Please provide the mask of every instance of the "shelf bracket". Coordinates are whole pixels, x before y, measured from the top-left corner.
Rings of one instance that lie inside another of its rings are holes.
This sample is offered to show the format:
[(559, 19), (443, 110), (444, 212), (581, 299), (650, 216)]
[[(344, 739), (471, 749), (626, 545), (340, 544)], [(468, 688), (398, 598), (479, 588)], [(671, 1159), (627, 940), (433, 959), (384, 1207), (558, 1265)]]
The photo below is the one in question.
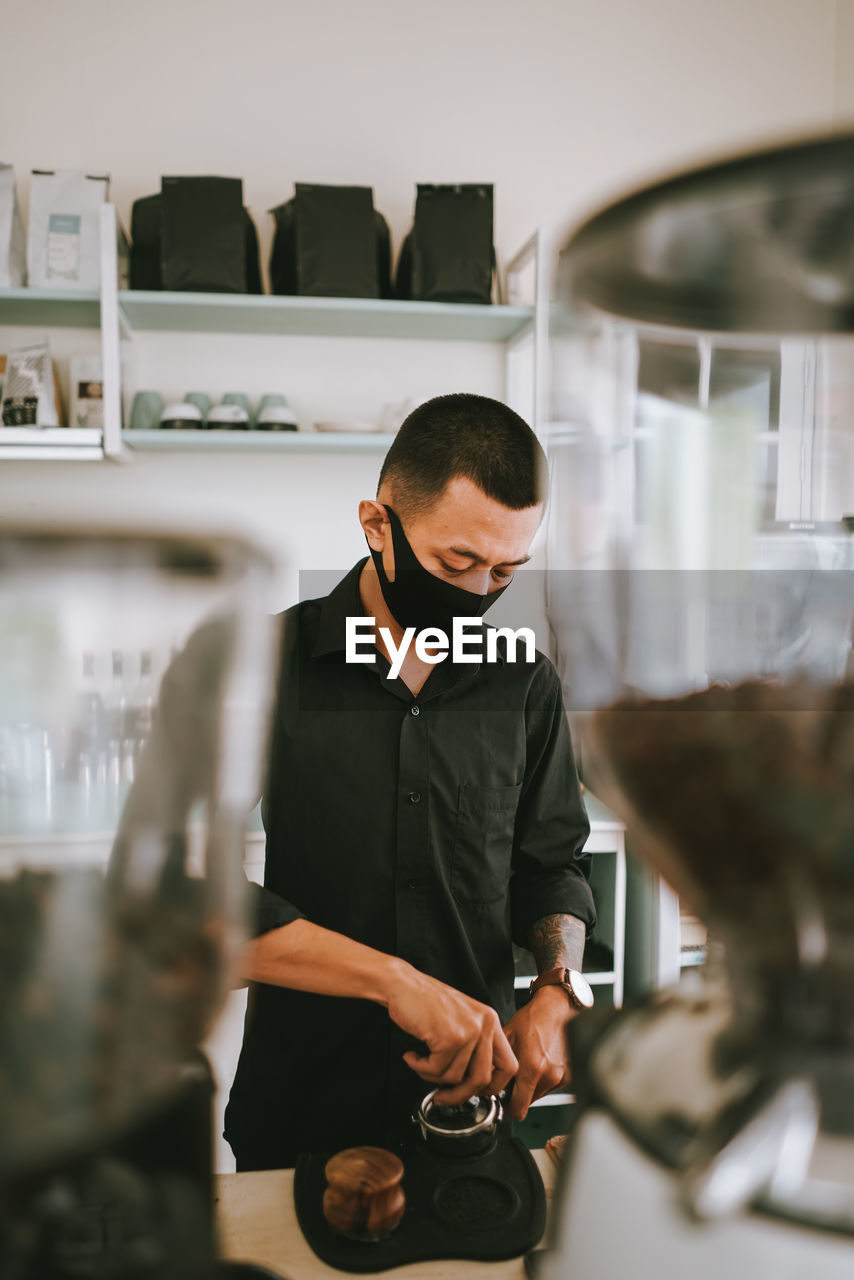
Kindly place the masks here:
[(506, 274), (508, 302), (512, 305), (521, 305), (521, 277), (533, 264), (534, 305), (532, 327), (510, 344), (511, 348), (531, 342), (529, 405), (524, 406), (523, 416), (527, 416), (536, 435), (544, 443), (549, 401), (548, 375), (549, 371), (549, 322), (551, 253), (549, 239), (544, 230), (538, 229), (507, 264)]
[(118, 229), (115, 206), (107, 203), (100, 208), (100, 307), (103, 409), (103, 451), (105, 457), (115, 460), (124, 458), (121, 429), (120, 350), (120, 317), (118, 299), (118, 260), (117, 243)]

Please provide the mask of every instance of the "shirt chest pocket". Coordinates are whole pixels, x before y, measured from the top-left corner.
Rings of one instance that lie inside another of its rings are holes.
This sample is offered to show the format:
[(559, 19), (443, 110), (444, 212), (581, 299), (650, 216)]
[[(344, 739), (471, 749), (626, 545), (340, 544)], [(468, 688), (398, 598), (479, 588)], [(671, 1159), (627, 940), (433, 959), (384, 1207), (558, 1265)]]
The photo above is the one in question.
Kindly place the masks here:
[(451, 892), (459, 903), (485, 905), (504, 898), (509, 884), (515, 819), (522, 785), (488, 787), (465, 784), (459, 787), (457, 816), (451, 864)]

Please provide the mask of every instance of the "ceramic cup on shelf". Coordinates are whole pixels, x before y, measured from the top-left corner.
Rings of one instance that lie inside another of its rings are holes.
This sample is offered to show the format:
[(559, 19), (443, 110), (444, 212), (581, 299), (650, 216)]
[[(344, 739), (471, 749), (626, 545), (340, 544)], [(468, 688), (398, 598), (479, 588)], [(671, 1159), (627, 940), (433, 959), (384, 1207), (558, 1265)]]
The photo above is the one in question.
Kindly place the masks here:
[(221, 405), (238, 406), (244, 410), (247, 416), (248, 422), (251, 424), (253, 416), (250, 399), (247, 394), (240, 392), (227, 392), (222, 396)]
[(182, 402), (171, 402), (162, 409), (158, 426), (162, 429), (185, 430), (194, 430), (202, 428), (204, 424), (203, 416), (198, 406), (186, 400)]
[(295, 415), (288, 405), (285, 396), (277, 393), (269, 393), (262, 396), (256, 417), (255, 425), (258, 430), (278, 431), (298, 431), (298, 423)]
[(271, 407), (283, 407), (287, 406), (287, 399), (285, 395), (281, 393), (264, 393), (260, 398), (258, 410), (258, 414)]
[(133, 400), (130, 418), (130, 429), (137, 430), (153, 430), (158, 428), (164, 405), (163, 397), (159, 392), (151, 390), (143, 390), (136, 393)]
[(212, 406), (212, 398), (208, 393), (199, 391), (191, 391), (185, 395), (184, 400), (188, 403), (195, 405), (199, 410), (203, 418), (206, 418)]
[(251, 425), (249, 414), (241, 404), (229, 403), (224, 402), (215, 406), (209, 412), (205, 421), (206, 428), (212, 430), (249, 430)]

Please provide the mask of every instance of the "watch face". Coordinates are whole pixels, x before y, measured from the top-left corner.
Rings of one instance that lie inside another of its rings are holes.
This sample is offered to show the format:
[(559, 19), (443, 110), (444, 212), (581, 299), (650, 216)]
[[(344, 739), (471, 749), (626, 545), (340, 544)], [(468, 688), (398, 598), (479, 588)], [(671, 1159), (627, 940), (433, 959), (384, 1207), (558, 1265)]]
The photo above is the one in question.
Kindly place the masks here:
[(592, 987), (580, 971), (573, 970), (567, 970), (567, 981), (573, 995), (580, 1005), (585, 1008), (593, 1008), (594, 998)]

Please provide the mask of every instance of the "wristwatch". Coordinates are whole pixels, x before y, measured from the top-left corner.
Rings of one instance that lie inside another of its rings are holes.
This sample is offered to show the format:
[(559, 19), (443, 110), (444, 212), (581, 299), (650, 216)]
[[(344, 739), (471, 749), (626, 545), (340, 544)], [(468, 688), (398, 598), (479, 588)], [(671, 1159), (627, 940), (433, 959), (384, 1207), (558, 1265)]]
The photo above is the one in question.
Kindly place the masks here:
[(580, 1010), (592, 1008), (594, 1003), (593, 991), (589, 983), (580, 971), (568, 968), (554, 968), (544, 972), (531, 981), (529, 990), (531, 995), (543, 987), (549, 985), (559, 985), (566, 991), (573, 1006)]

